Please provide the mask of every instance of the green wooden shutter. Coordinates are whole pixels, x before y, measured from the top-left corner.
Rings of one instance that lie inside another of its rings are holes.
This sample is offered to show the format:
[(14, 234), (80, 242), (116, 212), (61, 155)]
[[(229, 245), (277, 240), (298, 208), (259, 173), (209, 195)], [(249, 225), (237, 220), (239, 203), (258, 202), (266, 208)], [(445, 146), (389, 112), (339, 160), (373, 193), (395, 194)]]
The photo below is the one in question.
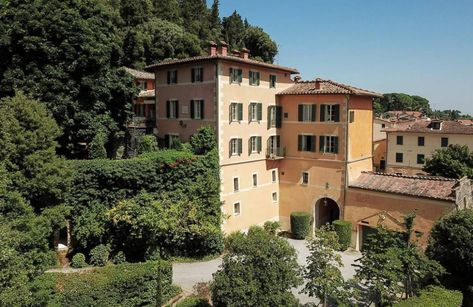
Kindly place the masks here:
[(177, 85), (178, 81), (178, 72), (176, 69), (175, 74), (175, 82)]
[(257, 82), (256, 80), (258, 87), (260, 84), (260, 72), (258, 72), (256, 73), (257, 77)]
[(191, 118), (194, 119), (195, 117), (195, 111), (194, 100), (191, 100), (190, 103), (190, 108)]
[(325, 115), (326, 109), (326, 105), (323, 105), (323, 103), (320, 107), (320, 121), (323, 122), (325, 121)]
[(276, 128), (281, 128), (282, 124), (282, 107), (280, 106), (276, 106)]
[(243, 105), (242, 103), (238, 103), (238, 120), (241, 120), (239, 121), (243, 120)]
[(241, 83), (242, 81), (242, 73), (243, 75), (242, 69), (238, 69), (238, 82)]
[(229, 122), (232, 122), (233, 121), (232, 116), (232, 111), (234, 103), (231, 103), (229, 109)]
[(191, 71), (191, 81), (193, 84), (196, 80), (195, 79), (195, 68), (192, 68)]
[(248, 145), (247, 143), (248, 147), (248, 155), (250, 155), (252, 151), (252, 147), (251, 149), (252, 145), (251, 147), (252, 139), (255, 137), (250, 137), (248, 140)]
[(303, 121), (303, 105), (299, 104), (298, 107), (298, 121)]
[(200, 101), (201, 113), (201, 119), (204, 119), (205, 117), (204, 113), (205, 114), (204, 104), (204, 100), (202, 100)]
[(256, 140), (257, 140), (257, 148), (258, 152), (261, 152), (262, 150), (262, 137), (260, 136), (258, 136)]
[(312, 136), (310, 137), (311, 143), (310, 150), (311, 152), (315, 152), (316, 150), (315, 151), (316, 145), (316, 136)]
[(260, 120), (258, 121), (262, 120), (262, 103), (258, 103), (257, 106), (257, 120)]
[(233, 83), (233, 75), (234, 71), (233, 68), (230, 68), (229, 72), (230, 70), (229, 75), (230, 79), (230, 83)]
[(311, 107), (311, 121), (315, 122), (316, 120), (316, 110), (317, 106), (316, 104), (312, 104)]
[(302, 140), (303, 136), (302, 135), (298, 135), (298, 151), (302, 151)]
[(165, 138), (165, 147), (169, 148), (170, 146), (170, 136), (167, 134), (166, 133), (164, 140)]
[(199, 81), (203, 82), (204, 80), (204, 69), (202, 68), (200, 68), (200, 74), (201, 80)]
[(179, 101), (176, 101), (175, 104), (175, 110), (176, 114), (175, 118), (179, 118)]
[(325, 138), (324, 136), (320, 136), (319, 139), (319, 150), (322, 154), (324, 152), (325, 142)]
[(334, 139), (334, 145), (335, 143), (334, 148), (334, 153), (338, 153), (339, 147), (339, 139), (340, 138), (336, 137)]
[(170, 102), (168, 99), (166, 102), (166, 114), (167, 118), (170, 118)]
[(242, 154), (242, 140), (240, 137), (238, 140), (238, 153), (241, 154)]
[(336, 122), (340, 122), (340, 105), (334, 105), (333, 107), (334, 117), (334, 121)]
[(170, 84), (170, 80), (171, 82), (170, 77), (170, 71), (167, 71), (167, 84)]

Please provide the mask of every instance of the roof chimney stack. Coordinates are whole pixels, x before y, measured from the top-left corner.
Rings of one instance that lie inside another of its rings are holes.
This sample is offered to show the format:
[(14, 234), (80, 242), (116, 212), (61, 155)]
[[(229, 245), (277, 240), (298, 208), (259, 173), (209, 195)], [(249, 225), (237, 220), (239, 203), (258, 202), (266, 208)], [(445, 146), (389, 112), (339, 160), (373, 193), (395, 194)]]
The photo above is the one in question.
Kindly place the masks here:
[(294, 78), (294, 80), (296, 83), (300, 81), (301, 80), (301, 76), (300, 75), (296, 75)]
[(322, 79), (318, 78), (316, 78), (315, 81), (315, 88), (316, 90), (320, 90), (321, 84)]
[(227, 56), (228, 50), (228, 44), (224, 41), (220, 41), (219, 54), (223, 56)]
[(214, 41), (210, 41), (209, 44), (209, 56), (215, 56), (217, 53), (217, 45)]
[(247, 60), (249, 56), (249, 50), (246, 48), (242, 48), (240, 52), (240, 57), (243, 59)]
[(232, 51), (232, 55), (236, 57), (240, 57), (240, 51), (236, 49), (233, 49)]

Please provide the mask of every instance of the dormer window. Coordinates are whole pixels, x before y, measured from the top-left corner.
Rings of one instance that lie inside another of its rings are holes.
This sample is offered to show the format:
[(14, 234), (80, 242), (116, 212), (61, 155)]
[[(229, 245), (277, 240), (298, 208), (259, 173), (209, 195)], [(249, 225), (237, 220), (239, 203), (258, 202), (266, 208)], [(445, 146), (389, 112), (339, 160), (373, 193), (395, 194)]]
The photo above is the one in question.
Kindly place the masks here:
[(441, 126), (442, 122), (440, 121), (432, 121), (431, 124), (431, 129), (434, 130), (441, 130)]

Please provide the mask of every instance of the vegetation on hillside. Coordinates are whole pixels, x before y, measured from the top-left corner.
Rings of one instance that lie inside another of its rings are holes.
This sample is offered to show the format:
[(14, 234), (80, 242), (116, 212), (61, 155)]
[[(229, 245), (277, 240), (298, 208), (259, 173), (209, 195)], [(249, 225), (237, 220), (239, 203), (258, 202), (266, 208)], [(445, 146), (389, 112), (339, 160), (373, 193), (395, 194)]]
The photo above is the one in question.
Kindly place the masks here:
[(465, 176), (473, 180), (473, 152), (470, 151), (467, 145), (450, 144), (447, 148), (437, 149), (434, 153), (431, 158), (426, 159), (426, 163), (423, 169), (428, 173), (435, 176), (440, 176), (459, 179)]

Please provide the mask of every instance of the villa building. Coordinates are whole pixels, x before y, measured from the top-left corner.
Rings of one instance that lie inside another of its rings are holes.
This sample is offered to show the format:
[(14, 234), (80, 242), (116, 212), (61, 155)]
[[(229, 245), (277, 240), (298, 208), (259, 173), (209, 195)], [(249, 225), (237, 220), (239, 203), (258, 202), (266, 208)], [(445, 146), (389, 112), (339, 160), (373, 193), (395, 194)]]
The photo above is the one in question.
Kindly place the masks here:
[(424, 120), (417, 120), (408, 122), (399, 122), (395, 123), (383, 130), (387, 135), (387, 171), (392, 173), (411, 174), (425, 174), (422, 169), (426, 159), (431, 157), (435, 150), (448, 147), (448, 145), (453, 144), (467, 145), (473, 151), (473, 126), (463, 124), (458, 121)]

